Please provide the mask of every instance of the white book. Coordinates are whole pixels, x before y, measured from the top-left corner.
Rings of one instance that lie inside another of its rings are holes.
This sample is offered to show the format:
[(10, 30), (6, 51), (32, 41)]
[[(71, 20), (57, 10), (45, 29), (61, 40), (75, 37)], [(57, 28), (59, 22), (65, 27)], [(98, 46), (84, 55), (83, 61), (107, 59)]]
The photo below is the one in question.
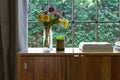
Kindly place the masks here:
[(107, 50), (107, 52), (111, 51), (109, 52), (113, 51), (113, 48), (111, 43), (105, 42), (80, 42), (79, 47), (84, 53), (84, 51), (86, 52), (90, 51), (95, 52), (99, 51), (98, 52), (102, 51), (103, 53), (103, 51), (106, 52)]
[(113, 52), (113, 50), (112, 49), (106, 50), (100, 50), (93, 49), (89, 50), (80, 50), (83, 52)]

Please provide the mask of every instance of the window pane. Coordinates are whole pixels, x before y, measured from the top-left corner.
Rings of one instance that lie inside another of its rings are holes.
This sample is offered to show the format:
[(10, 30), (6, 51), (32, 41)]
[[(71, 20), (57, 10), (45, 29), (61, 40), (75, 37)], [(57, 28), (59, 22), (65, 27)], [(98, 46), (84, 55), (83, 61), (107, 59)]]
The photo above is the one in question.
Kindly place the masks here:
[(119, 0), (99, 0), (98, 5), (98, 9), (99, 7), (98, 12), (98, 19), (103, 21), (116, 20), (118, 19), (119, 13), (119, 8), (118, 3), (119, 5)]
[(28, 17), (29, 22), (30, 21), (35, 21), (33, 20), (37, 21), (37, 19), (38, 13), (42, 12), (42, 8), (47, 8), (48, 6), (48, 0), (29, 0), (28, 3), (28, 14), (29, 12)]
[(42, 47), (43, 45), (43, 26), (39, 26), (41, 25), (38, 23), (32, 23), (34, 22), (28, 24), (28, 47)]
[(70, 22), (72, 20), (72, 16), (71, 18), (72, 12), (72, 1), (70, 0), (51, 0), (51, 5), (55, 7), (55, 9), (56, 9), (61, 12), (64, 11), (66, 13), (66, 17), (64, 18), (67, 18)]
[[(28, 27), (29, 25), (28, 36), (28, 43), (29, 41), (28, 46), (31, 47), (43, 47), (43, 32), (44, 26), (40, 26), (40, 24), (38, 23), (32, 23), (34, 22), (30, 23), (29, 23)], [(65, 27), (64, 29), (62, 25), (57, 26), (53, 26), (52, 28), (53, 34), (53, 47), (56, 47), (56, 36), (62, 35), (65, 36), (65, 47), (69, 47), (72, 46), (72, 30), (70, 26), (72, 25), (70, 24), (69, 23), (68, 28), (65, 29)]]
[(117, 39), (117, 37), (120, 33), (120, 27), (119, 23), (99, 23), (98, 30), (98, 35), (99, 41), (106, 41), (110, 42), (114, 44), (114, 43)]
[(66, 29), (62, 27), (64, 26), (60, 25), (55, 27), (53, 27), (53, 47), (57, 46), (56, 45), (56, 36), (62, 35), (65, 36), (65, 47), (71, 47), (72, 45), (72, 33), (71, 24), (69, 23), (68, 27)]
[[(79, 43), (79, 42), (84, 41), (96, 41), (95, 23), (84, 23), (84, 21), (95, 21), (96, 19), (96, 8), (97, 10), (96, 4), (97, 6), (96, 2), (97, 0), (74, 0), (74, 22), (75, 20), (74, 31), (75, 29), (74, 37), (72, 37), (72, 27), (71, 23), (69, 23), (69, 25), (67, 29), (64, 29), (62, 25), (55, 26), (54, 25), (52, 29), (53, 31), (53, 47), (56, 47), (56, 36), (60, 35), (64, 35), (65, 37), (65, 47), (70, 47), (72, 46), (72, 42), (73, 38), (74, 40), (75, 47), (78, 47)], [(43, 8), (47, 10), (49, 9), (49, 5), (53, 6), (56, 9), (61, 12), (63, 11), (66, 13), (66, 17), (69, 21), (70, 22), (72, 21), (72, 0), (29, 0), (28, 5), (28, 22), (29, 20), (28, 27), (29, 28), (28, 35), (28, 42), (29, 47), (43, 47), (43, 32), (44, 26), (40, 26), (40, 23), (36, 22), (39, 20), (37, 19), (38, 13), (43, 12), (42, 9)], [(98, 16), (98, 20), (103, 21), (115, 20), (119, 20), (119, 0), (98, 0)], [(107, 41), (113, 43), (117, 40), (117, 36), (119, 35), (120, 31), (119, 27), (120, 27), (119, 23), (99, 23), (98, 26), (98, 41)], [(83, 21), (83, 23), (79, 23), (79, 21)], [(51, 1), (50, 5), (49, 2), (49, 1)]]
[(83, 20), (88, 21), (95, 20), (96, 14), (96, 0), (75, 0), (74, 3), (74, 19), (76, 20), (85, 21)]
[(76, 23), (74, 27), (75, 30), (74, 35), (75, 35), (74, 38), (75, 39), (74, 42), (75, 47), (78, 47), (79, 43), (79, 42), (84, 41), (86, 42), (91, 41), (91, 42), (95, 41), (95, 24), (93, 23)]

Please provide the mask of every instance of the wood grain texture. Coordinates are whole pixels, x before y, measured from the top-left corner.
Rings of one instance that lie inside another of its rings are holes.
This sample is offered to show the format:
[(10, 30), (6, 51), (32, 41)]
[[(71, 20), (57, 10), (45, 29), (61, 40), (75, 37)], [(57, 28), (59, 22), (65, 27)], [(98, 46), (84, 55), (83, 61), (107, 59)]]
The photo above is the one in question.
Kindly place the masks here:
[(82, 75), (81, 70), (81, 57), (80, 56), (78, 57), (70, 56), (72, 57), (66, 57), (66, 62), (65, 60), (66, 66), (66, 71), (65, 69), (66, 73), (66, 79), (64, 80), (81, 80), (81, 73)]
[[(20, 68), (21, 66), (20, 71), (20, 80), (35, 80), (33, 79), (34, 77), (34, 72), (33, 74), (34, 67), (33, 63), (34, 65), (33, 58), (34, 57), (21, 57), (21, 64)], [(25, 69), (25, 65), (26, 63), (26, 67)]]
[(19, 55), (17, 55), (17, 76), (18, 74), (17, 79), (20, 80), (21, 80), (21, 56)]
[(111, 69), (110, 64), (111, 64), (111, 60), (109, 56), (108, 57), (100, 56), (85, 56), (82, 60), (82, 70), (83, 68), (82, 73), (83, 77), (82, 75), (82, 80), (112, 80), (110, 79), (111, 73), (110, 74)]
[[(54, 49), (53, 52), (47, 53), (41, 52), (41, 49), (34, 49), (25, 53), (23, 52), (18, 53), (18, 80), (120, 80), (120, 60), (120, 56), (119, 52), (117, 53), (99, 53), (101, 52), (95, 53), (86, 53), (80, 52), (80, 54), (77, 48), (75, 51), (70, 50), (70, 48), (69, 48), (64, 51), (60, 52), (56, 52)], [(27, 63), (27, 69), (24, 68), (24, 63)]]
[(120, 56), (112, 56), (111, 61), (111, 80), (120, 80)]
[(66, 58), (62, 57), (35, 57), (34, 60), (35, 58), (34, 63), (35, 61), (34, 66), (35, 66), (34, 70), (35, 68), (34, 73), (35, 73), (34, 76), (34, 80), (65, 80), (64, 77), (65, 79), (64, 75), (65, 77), (64, 66), (65, 64), (63, 63), (65, 62), (64, 59)]

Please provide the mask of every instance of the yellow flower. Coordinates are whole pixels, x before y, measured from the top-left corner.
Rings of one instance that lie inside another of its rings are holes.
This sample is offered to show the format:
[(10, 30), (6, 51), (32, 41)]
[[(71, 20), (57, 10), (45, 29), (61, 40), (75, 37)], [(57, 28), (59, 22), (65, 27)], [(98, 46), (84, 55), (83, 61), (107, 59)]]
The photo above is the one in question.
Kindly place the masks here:
[(67, 28), (68, 24), (68, 20), (64, 20), (60, 19), (58, 20), (63, 24), (64, 28)]
[(62, 24), (63, 20), (59, 18), (59, 22), (61, 22)]
[(48, 14), (47, 16), (46, 13), (43, 17), (43, 21), (46, 22), (50, 22), (50, 18)]
[(67, 29), (68, 24), (68, 20), (64, 20), (64, 25), (63, 23), (65, 29), (66, 27)]
[(39, 14), (38, 16), (38, 20), (43, 20), (43, 16), (45, 16), (43, 14)]

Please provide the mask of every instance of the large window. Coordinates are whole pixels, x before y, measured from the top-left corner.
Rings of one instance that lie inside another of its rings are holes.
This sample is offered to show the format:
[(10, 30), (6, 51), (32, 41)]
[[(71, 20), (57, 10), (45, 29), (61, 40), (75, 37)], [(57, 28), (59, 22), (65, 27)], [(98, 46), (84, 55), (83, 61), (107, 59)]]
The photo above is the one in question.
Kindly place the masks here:
[(107, 41), (113, 44), (114, 46), (114, 42), (118, 39), (117, 38), (120, 33), (120, 4), (119, 0), (29, 0), (28, 3), (28, 25), (29, 31), (28, 36), (29, 44), (28, 42), (29, 47), (42, 47), (43, 45), (43, 26), (41, 26), (37, 19), (37, 16), (40, 11), (41, 13), (41, 8), (47, 8), (50, 6), (52, 6), (60, 11), (65, 11), (66, 13), (66, 17), (69, 21), (69, 24), (67, 29), (65, 29), (61, 26), (57, 27), (52, 27), (53, 33), (53, 46), (54, 48), (56, 43), (55, 38), (56, 36), (61, 34), (65, 36), (65, 46), (68, 47), (78, 47), (79, 43), (79, 42), (84, 41), (88, 42), (89, 41)]

